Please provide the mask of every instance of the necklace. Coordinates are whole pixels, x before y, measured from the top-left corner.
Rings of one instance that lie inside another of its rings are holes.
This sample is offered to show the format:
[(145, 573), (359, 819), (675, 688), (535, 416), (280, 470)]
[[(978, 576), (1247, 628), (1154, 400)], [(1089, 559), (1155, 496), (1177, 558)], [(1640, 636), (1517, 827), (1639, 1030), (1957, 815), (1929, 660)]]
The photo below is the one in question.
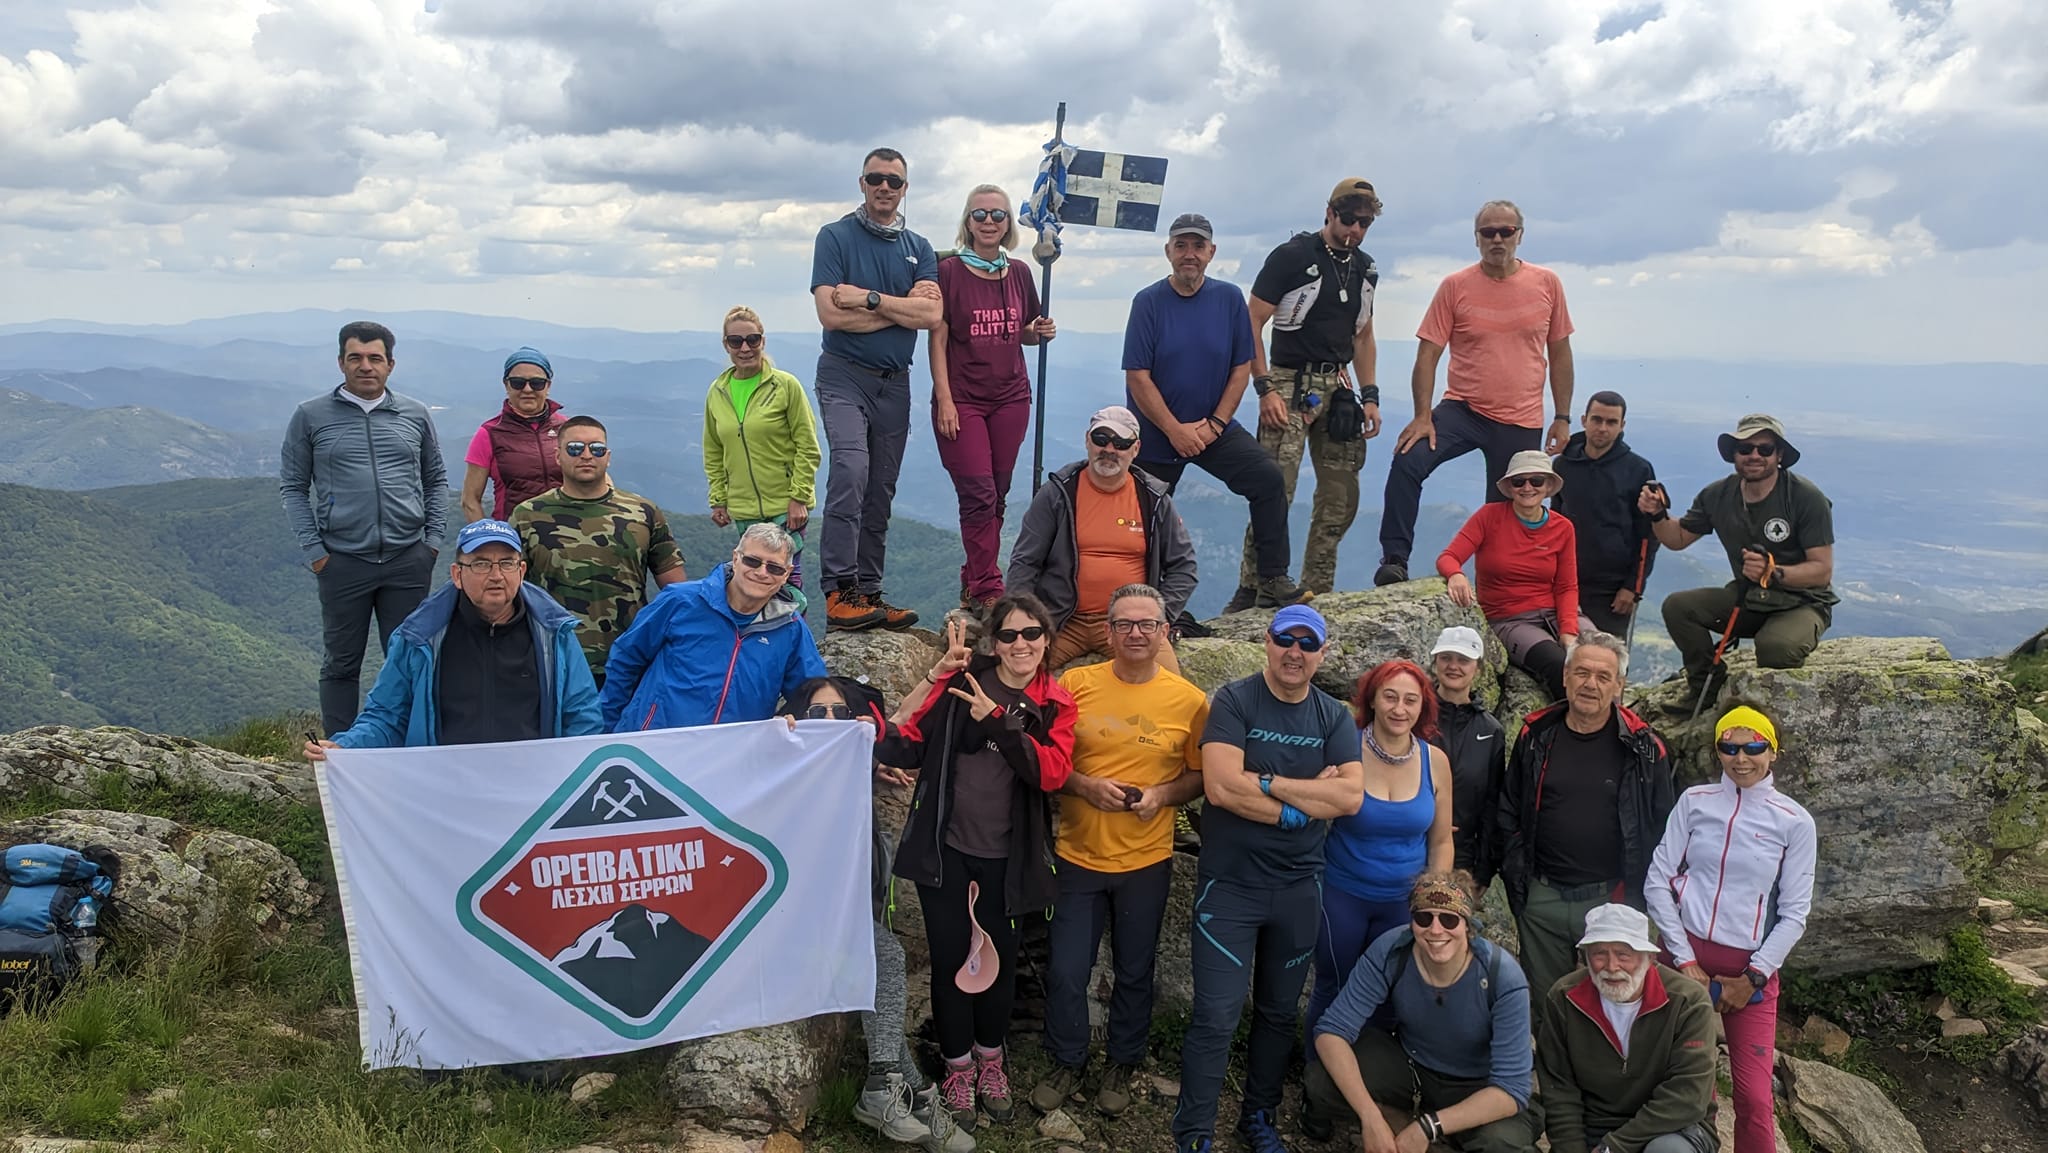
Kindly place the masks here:
[(1340, 259), (1328, 241), (1324, 240), (1323, 245), (1337, 271), (1340, 287), (1338, 299), (1342, 303), (1348, 303), (1349, 266), (1353, 255), (1348, 252)]
[(1364, 744), (1382, 761), (1391, 765), (1403, 764), (1414, 756), (1416, 751), (1416, 743), (1411, 734), (1411, 742), (1407, 750), (1399, 756), (1391, 755), (1380, 746), (1373, 736), (1373, 726), (1369, 725), (1363, 731)]

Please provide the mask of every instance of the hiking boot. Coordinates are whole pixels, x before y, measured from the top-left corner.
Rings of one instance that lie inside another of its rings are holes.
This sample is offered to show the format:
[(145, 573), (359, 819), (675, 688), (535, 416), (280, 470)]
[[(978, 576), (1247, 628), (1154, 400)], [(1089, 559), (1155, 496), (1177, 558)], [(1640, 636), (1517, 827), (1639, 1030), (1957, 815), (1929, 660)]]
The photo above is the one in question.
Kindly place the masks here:
[(1300, 1126), (1304, 1135), (1317, 1142), (1325, 1142), (1331, 1140), (1335, 1133), (1333, 1120), (1329, 1117), (1311, 1101), (1305, 1099), (1300, 1116)]
[(1095, 1098), (1095, 1109), (1104, 1115), (1113, 1118), (1119, 1116), (1132, 1105), (1130, 1084), (1135, 1071), (1132, 1066), (1112, 1063), (1105, 1072)]
[(918, 1142), (927, 1153), (973, 1153), (976, 1143), (971, 1135), (958, 1127), (950, 1110), (940, 1107), (937, 1086), (928, 1086), (913, 1095), (912, 1116), (928, 1128), (928, 1135)]
[(919, 618), (916, 612), (888, 604), (879, 591), (862, 595), (862, 604), (877, 615), (876, 627), (892, 631), (902, 631), (915, 625)]
[(1029, 1097), (1030, 1105), (1041, 1114), (1048, 1114), (1063, 1107), (1080, 1089), (1083, 1077), (1083, 1069), (1056, 1063), (1050, 1073), (1034, 1087)]
[(1240, 585), (1222, 610), (1223, 615), (1247, 610), (1255, 607), (1257, 598), (1257, 590), (1252, 586)]
[(1312, 592), (1296, 584), (1285, 573), (1277, 576), (1262, 578), (1256, 590), (1255, 607), (1265, 608), (1269, 607), (1276, 608), (1309, 601), (1314, 597)]
[(847, 589), (829, 591), (826, 600), (826, 631), (857, 631), (872, 628), (883, 622), (885, 614), (878, 608), (872, 607), (861, 594)]
[(891, 1141), (905, 1143), (918, 1142), (930, 1136), (930, 1127), (913, 1117), (913, 1094), (900, 1072), (890, 1072), (879, 1078), (870, 1078), (855, 1102), (853, 1113), (855, 1119)]
[(972, 1131), (977, 1117), (976, 1102), (976, 1070), (973, 1062), (969, 1060), (958, 1065), (948, 1062), (938, 1092), (939, 1103), (960, 1129)]
[(1376, 588), (1408, 581), (1409, 577), (1406, 561), (1402, 559), (1384, 558), (1374, 575), (1373, 581)]
[(1177, 638), (1207, 638), (1215, 635), (1212, 629), (1194, 618), (1184, 609), (1175, 620), (1173, 626), (1173, 632)]
[(1176, 810), (1174, 821), (1173, 852), (1199, 855), (1202, 843), (1199, 831), (1191, 814), (1192, 806), (1184, 805)]
[(1237, 1134), (1240, 1140), (1251, 1153), (1289, 1153), (1274, 1124), (1274, 1118), (1271, 1110), (1253, 1110), (1243, 1114), (1238, 1122)]
[(976, 1095), (982, 1108), (996, 1123), (1007, 1123), (1011, 1118), (1013, 1110), (1008, 1079), (1004, 1066), (1004, 1054), (1001, 1049), (985, 1054), (977, 1050), (973, 1054), (976, 1082)]

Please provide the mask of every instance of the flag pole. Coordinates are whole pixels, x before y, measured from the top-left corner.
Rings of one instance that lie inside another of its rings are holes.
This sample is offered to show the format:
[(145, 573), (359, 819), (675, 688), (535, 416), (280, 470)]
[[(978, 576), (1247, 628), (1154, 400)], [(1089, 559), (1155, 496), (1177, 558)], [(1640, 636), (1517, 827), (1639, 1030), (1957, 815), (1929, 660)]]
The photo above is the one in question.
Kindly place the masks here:
[[(1038, 345), (1038, 371), (1034, 420), (1034, 456), (1032, 492), (1036, 493), (1043, 480), (1044, 429), (1046, 405), (1046, 382), (1048, 363), (1048, 344), (1041, 340)], [(1048, 239), (1041, 221), (1039, 241), (1034, 245), (1033, 252), (1041, 267), (1040, 303), (1042, 316), (1050, 316), (1052, 267), (1059, 254), (1058, 244)], [(1063, 101), (1057, 104), (1055, 131), (1052, 148), (1057, 149), (1063, 142), (1063, 130), (1066, 106)]]

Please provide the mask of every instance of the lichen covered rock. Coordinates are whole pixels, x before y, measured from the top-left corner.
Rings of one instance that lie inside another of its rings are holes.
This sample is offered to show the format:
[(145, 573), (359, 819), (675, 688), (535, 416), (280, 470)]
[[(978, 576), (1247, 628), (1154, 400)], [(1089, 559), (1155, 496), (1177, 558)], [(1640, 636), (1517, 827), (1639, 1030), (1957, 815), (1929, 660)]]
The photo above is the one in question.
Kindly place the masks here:
[(50, 724), (0, 736), (0, 794), (19, 795), (40, 789), (85, 802), (115, 792), (123, 785), (159, 785), (180, 790), (201, 790), (247, 797), (266, 802), (317, 803), (312, 769), (305, 761), (273, 762), (252, 760), (184, 738), (154, 734), (113, 726), (85, 729)]
[[(1319, 688), (1348, 701), (1359, 678), (1374, 665), (1392, 658), (1406, 658), (1427, 668), (1433, 643), (1444, 628), (1458, 624), (1478, 629), (1486, 642), (1486, 657), (1478, 681), (1480, 699), (1491, 708), (1499, 698), (1499, 674), (1505, 666), (1505, 652), (1487, 628), (1478, 609), (1457, 607), (1449, 600), (1444, 579), (1432, 578), (1365, 590), (1321, 594), (1312, 603), (1330, 625), (1330, 647), (1316, 678)], [(1209, 622), (1219, 638), (1260, 646), (1275, 610), (1263, 609), (1230, 614)], [(1263, 664), (1263, 647), (1257, 660)]]
[(836, 1014), (687, 1041), (676, 1046), (664, 1073), (664, 1085), (677, 1105), (688, 1113), (703, 1115), (714, 1125), (750, 1122), (781, 1125), (801, 1132), (817, 1105), (819, 1088), (825, 1079), (838, 1071), (848, 1041), (855, 1028), (850, 1014)]

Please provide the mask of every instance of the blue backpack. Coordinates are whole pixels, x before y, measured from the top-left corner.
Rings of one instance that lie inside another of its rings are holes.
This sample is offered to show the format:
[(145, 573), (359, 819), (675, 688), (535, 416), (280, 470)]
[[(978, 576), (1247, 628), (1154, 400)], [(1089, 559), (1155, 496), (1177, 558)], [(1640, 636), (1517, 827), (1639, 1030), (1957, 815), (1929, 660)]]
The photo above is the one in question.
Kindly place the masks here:
[(102, 921), (119, 874), (119, 857), (104, 846), (88, 846), (82, 851), (47, 843), (9, 846), (0, 860), (0, 994), (47, 990), (96, 960)]

